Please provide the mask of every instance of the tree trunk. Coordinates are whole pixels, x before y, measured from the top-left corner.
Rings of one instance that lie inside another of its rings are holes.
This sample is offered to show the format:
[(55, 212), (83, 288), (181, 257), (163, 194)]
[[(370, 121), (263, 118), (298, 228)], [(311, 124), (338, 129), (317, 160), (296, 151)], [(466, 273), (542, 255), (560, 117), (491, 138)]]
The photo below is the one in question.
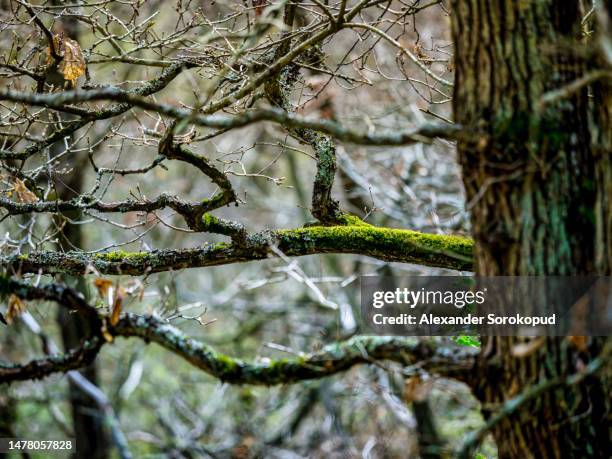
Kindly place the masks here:
[[(104, 414), (97, 405), (96, 401), (70, 380), (69, 385), (70, 402), (72, 413), (72, 421), (77, 448), (74, 454), (74, 458), (99, 459), (104, 459), (108, 457), (109, 438), (104, 425)], [(83, 340), (95, 333), (90, 322), (86, 318), (68, 311), (61, 306), (58, 310), (57, 320), (60, 326), (63, 346), (66, 351), (76, 348), (81, 344)], [(59, 238), (60, 250), (70, 250), (74, 247), (83, 247), (83, 234), (80, 225), (75, 225), (61, 220), (67, 218), (72, 221), (78, 221), (82, 216), (81, 212), (75, 211), (57, 215), (56, 220), (57, 225), (64, 225)], [(77, 165), (74, 172), (69, 176), (63, 177), (63, 183), (58, 183), (56, 187), (59, 198), (69, 199), (73, 197), (73, 193), (79, 192), (83, 189), (82, 174), (78, 173), (79, 165)], [(80, 292), (87, 298), (87, 285), (84, 277), (63, 276), (63, 281)], [(98, 385), (98, 375), (97, 366), (95, 362), (79, 371), (94, 385)], [(59, 146), (54, 144), (52, 150)]]
[[(589, 66), (586, 49), (580, 46), (582, 13), (579, 0), (454, 0), (452, 20), (456, 67), (454, 98), (455, 121), (482, 132), (481, 140), (472, 143), (460, 142), (458, 148), (476, 245), (475, 270), (478, 275), (559, 275), (610, 274), (611, 211), (610, 206), (610, 150), (600, 145), (612, 127), (600, 124), (605, 113), (600, 100), (588, 101), (587, 87), (543, 105), (542, 96), (583, 76)], [(607, 457), (610, 450), (610, 372), (608, 363), (603, 371), (579, 384), (556, 386), (523, 405), (492, 428), (500, 458), (570, 458)], [(576, 372), (600, 353), (604, 339), (589, 339), (588, 348), (576, 349), (568, 339), (550, 338), (530, 356), (513, 357), (511, 351), (518, 341), (515, 337), (484, 338), (474, 393), (482, 401), (485, 418), (490, 418), (500, 404), (541, 381), (563, 378)]]

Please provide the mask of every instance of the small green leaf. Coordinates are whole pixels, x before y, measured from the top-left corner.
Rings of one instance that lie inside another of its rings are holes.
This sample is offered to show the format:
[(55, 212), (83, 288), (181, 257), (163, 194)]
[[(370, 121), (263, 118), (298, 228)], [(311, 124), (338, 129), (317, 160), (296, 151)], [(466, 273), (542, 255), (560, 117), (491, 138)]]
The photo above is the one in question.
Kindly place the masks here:
[(462, 346), (466, 346), (471, 347), (480, 348), (481, 344), (479, 338), (474, 336), (462, 335), (455, 337), (452, 339), (458, 344)]

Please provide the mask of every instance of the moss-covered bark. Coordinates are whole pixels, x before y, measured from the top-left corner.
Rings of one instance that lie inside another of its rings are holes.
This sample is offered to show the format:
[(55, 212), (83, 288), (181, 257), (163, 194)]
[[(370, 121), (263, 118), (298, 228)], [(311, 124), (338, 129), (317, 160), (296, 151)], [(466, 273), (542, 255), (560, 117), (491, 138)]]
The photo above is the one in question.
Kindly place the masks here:
[(271, 254), (271, 243), (290, 256), (301, 256), (322, 253), (349, 253), (365, 255), (388, 261), (412, 263), (457, 270), (471, 270), (473, 242), (466, 237), (422, 233), (410, 230), (375, 227), (356, 220), (351, 216), (343, 216), (351, 224), (344, 226), (312, 226), (303, 228), (260, 232), (230, 243), (207, 244), (193, 249), (159, 250), (148, 252), (135, 252), (115, 251), (91, 255), (75, 251), (62, 253), (56, 252), (37, 252), (0, 260), (10, 272), (55, 274), (59, 273), (84, 274), (92, 266), (99, 272), (105, 274), (119, 274), (140, 275), (153, 272), (211, 266), (264, 259)]
[(428, 343), (414, 338), (383, 336), (357, 336), (345, 341), (328, 345), (316, 352), (296, 357), (285, 358), (255, 363), (251, 363), (224, 355), (204, 343), (193, 340), (187, 337), (177, 329), (156, 319), (127, 315), (110, 331), (125, 337), (135, 336), (159, 344), (181, 356), (190, 363), (224, 382), (244, 384), (272, 385), (319, 378), (343, 371), (357, 364), (386, 359), (409, 365), (419, 361), (432, 372), (440, 371), (461, 379), (470, 374), (471, 352), (460, 349), (448, 350), (438, 348), (435, 343)]
[[(390, 360), (409, 365), (419, 362), (422, 367), (433, 373), (439, 373), (462, 380), (470, 377), (473, 363), (473, 353), (463, 348), (439, 348), (437, 344), (408, 337), (398, 337), (356, 336), (346, 341), (330, 344), (315, 352), (295, 357), (253, 362), (227, 356), (205, 343), (189, 338), (176, 328), (154, 317), (145, 317), (129, 314), (123, 316), (116, 326), (107, 328), (115, 337), (137, 337), (157, 344), (179, 356), (198, 368), (222, 381), (234, 384), (273, 385), (324, 377), (344, 371), (353, 366), (379, 360)], [(35, 360), (23, 365), (0, 363), (0, 382), (8, 382), (42, 378), (56, 372), (63, 372), (84, 366), (93, 361), (103, 344), (109, 344), (100, 336), (96, 336), (65, 355), (57, 355)]]

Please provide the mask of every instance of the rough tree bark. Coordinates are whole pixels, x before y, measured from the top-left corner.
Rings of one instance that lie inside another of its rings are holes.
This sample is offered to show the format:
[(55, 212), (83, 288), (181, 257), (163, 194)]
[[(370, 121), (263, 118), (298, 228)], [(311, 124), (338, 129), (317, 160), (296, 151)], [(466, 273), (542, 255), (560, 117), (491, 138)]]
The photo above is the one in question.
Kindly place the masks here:
[[(542, 98), (547, 92), (561, 88), (588, 72), (590, 59), (581, 43), (581, 13), (578, 0), (454, 0), (452, 21), (456, 68), (454, 99), (454, 121), (481, 129), (482, 139), (475, 143), (459, 142), (458, 148), (472, 221), (475, 244), (475, 271), (480, 275), (557, 275), (610, 274), (610, 193), (610, 149), (603, 144), (612, 128), (601, 99), (588, 101), (587, 87), (543, 106)], [(491, 429), (501, 458), (568, 458), (607, 457), (610, 450), (610, 372), (608, 364), (603, 371), (580, 384), (559, 386), (526, 403)], [(602, 348), (602, 339), (590, 339), (588, 348), (576, 349), (568, 339), (548, 339), (530, 356), (513, 357), (511, 352), (518, 339), (511, 337), (492, 337), (484, 340), (478, 366), (479, 373), (473, 388), (482, 403), (485, 417), (489, 418), (500, 404), (536, 383), (569, 375), (596, 357)]]

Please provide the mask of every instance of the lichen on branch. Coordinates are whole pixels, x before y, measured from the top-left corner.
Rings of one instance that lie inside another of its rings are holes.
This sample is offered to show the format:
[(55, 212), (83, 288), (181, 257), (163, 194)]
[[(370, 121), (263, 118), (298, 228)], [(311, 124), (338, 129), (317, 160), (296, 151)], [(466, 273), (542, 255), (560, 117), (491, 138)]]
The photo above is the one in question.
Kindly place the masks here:
[(184, 249), (167, 249), (138, 252), (112, 251), (104, 253), (88, 254), (77, 251), (62, 252), (42, 251), (10, 257), (0, 258), (0, 262), (9, 272), (81, 275), (94, 269), (103, 274), (117, 274), (137, 275), (183, 269), (221, 265), (265, 259), (274, 254), (270, 247), (275, 246), (288, 256), (302, 256), (323, 253), (344, 253), (368, 256), (386, 261), (410, 263), (456, 270), (468, 271), (472, 269), (473, 243), (471, 239), (460, 236), (431, 234), (403, 229), (384, 228), (361, 224), (357, 225), (353, 219), (350, 225), (324, 226), (312, 226), (301, 228), (265, 231), (249, 235), (231, 243), (207, 243), (199, 247)]

